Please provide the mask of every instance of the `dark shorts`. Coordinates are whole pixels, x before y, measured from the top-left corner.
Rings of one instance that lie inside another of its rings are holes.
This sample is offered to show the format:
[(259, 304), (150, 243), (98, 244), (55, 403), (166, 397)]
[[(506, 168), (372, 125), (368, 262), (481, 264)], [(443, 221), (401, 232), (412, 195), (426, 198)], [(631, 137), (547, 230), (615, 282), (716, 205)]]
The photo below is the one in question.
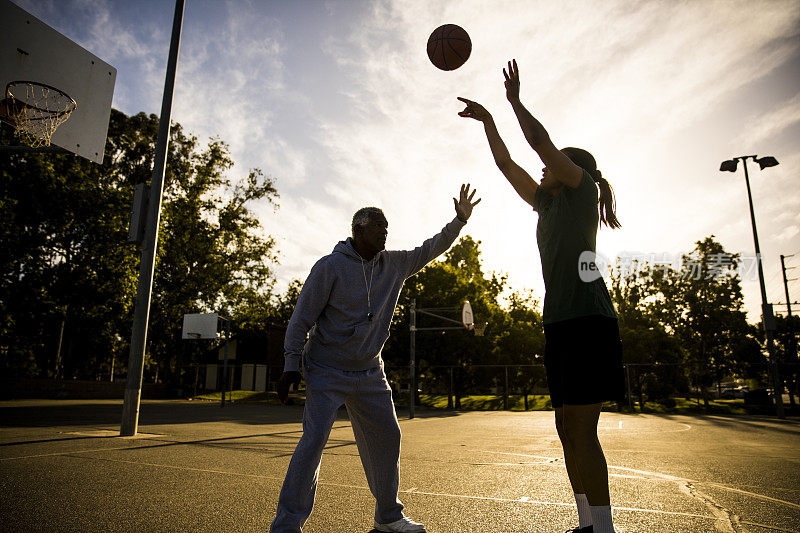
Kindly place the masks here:
[(617, 319), (595, 315), (561, 321), (544, 325), (545, 337), (545, 363), (549, 390), (553, 407), (560, 407), (564, 405), (585, 405), (599, 403), (606, 401), (622, 401), (625, 396), (625, 380), (622, 362), (622, 347)]

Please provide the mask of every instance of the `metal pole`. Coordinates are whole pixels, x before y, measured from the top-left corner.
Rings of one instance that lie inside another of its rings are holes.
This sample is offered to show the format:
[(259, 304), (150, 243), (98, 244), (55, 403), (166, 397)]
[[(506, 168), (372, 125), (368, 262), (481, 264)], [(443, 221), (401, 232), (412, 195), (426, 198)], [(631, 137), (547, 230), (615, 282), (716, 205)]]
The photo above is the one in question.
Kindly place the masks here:
[(65, 305), (63, 310), (64, 314), (61, 318), (61, 329), (58, 333), (58, 349), (56, 352), (56, 382), (58, 379), (61, 374), (61, 348), (64, 342), (64, 326), (67, 321), (67, 309), (69, 309), (69, 305)]
[(223, 377), (223, 381), (221, 403), (221, 408), (225, 408), (225, 398), (228, 385), (228, 349), (230, 341), (230, 318), (225, 318), (226, 322), (226, 343), (224, 349)]
[(631, 412), (635, 412), (634, 409), (630, 379), (630, 366), (626, 364), (625, 366), (626, 382), (627, 391), (629, 407)]
[[(787, 307), (787, 326), (789, 330), (789, 355), (791, 363), (795, 363), (797, 351), (796, 346), (796, 338), (793, 330), (791, 302), (788, 289), (788, 281), (786, 273), (785, 258), (788, 256), (780, 255), (781, 263)], [(796, 375), (798, 373), (793, 369), (789, 371), (790, 378), (788, 382), (790, 404), (794, 407), (795, 403), (794, 392), (795, 394)], [(793, 254), (788, 257), (792, 257)]]
[(142, 245), (142, 254), (134, 313), (128, 368), (120, 435), (125, 436), (134, 436), (137, 432), (148, 324), (155, 258), (158, 240), (158, 229), (160, 217), (163, 184), (169, 139), (171, 111), (184, 7), (184, 0), (176, 0), (172, 32), (159, 125), (151, 184), (147, 218)]
[(55, 379), (58, 380), (61, 373), (61, 358), (63, 339), (66, 317), (66, 308), (65, 308), (61, 323), (59, 337), (55, 367)]
[(784, 412), (782, 400), (782, 394), (778, 368), (774, 346), (774, 321), (771, 307), (768, 303), (765, 286), (764, 277), (757, 231), (752, 198), (747, 167), (747, 158), (751, 157), (755, 160), (755, 156), (741, 156), (740, 158), (743, 162), (751, 219), (757, 263), (762, 304), (762, 323), (764, 327), (767, 349), (770, 361), (773, 385), (773, 394), (776, 405), (776, 410), (777, 414), (780, 418), (784, 418)]
[(787, 313), (788, 317), (792, 316), (791, 302), (788, 289), (788, 280), (786, 275), (785, 258), (788, 256), (780, 255), (781, 264), (784, 284), (785, 294), (787, 305)]
[(415, 342), (416, 320), (416, 300), (412, 299), (411, 305), (410, 326), (410, 363), (409, 367), (410, 371), (409, 402), (409, 418), (413, 419), (415, 415), (414, 411), (416, 382), (415, 365)]
[(448, 409), (454, 409), (454, 401), (453, 392), (454, 394), (453, 385), (453, 368), (452, 365), (449, 369), (449, 380), (448, 403)]
[(509, 395), (508, 378), (508, 367), (506, 364), (504, 367), (505, 373), (504, 396), (504, 410), (508, 410), (508, 399)]

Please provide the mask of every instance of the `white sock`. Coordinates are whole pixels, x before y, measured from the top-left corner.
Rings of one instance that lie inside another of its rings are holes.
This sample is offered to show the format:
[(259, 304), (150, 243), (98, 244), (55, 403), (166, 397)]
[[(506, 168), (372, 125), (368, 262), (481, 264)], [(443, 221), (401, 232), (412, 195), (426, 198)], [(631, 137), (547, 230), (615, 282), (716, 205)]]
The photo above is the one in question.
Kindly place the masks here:
[(590, 506), (590, 511), (593, 524), (593, 533), (615, 533), (615, 531), (612, 520), (611, 508), (610, 504), (605, 506)]
[(588, 500), (585, 494), (573, 493), (576, 501), (579, 521), (579, 527), (583, 528), (593, 524), (592, 517)]

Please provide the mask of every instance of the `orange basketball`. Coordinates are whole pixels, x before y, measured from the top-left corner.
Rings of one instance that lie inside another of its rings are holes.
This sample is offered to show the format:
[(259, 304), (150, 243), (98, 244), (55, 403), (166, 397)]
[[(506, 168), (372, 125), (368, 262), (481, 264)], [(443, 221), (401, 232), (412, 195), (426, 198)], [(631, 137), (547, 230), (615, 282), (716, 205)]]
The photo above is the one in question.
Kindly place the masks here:
[(454, 24), (445, 24), (434, 30), (430, 36), (427, 45), (427, 51), (430, 61), (438, 68), (442, 70), (449, 71), (457, 69), (465, 63), (469, 57), (471, 52), (471, 41), (469, 36), (465, 30), (459, 26)]

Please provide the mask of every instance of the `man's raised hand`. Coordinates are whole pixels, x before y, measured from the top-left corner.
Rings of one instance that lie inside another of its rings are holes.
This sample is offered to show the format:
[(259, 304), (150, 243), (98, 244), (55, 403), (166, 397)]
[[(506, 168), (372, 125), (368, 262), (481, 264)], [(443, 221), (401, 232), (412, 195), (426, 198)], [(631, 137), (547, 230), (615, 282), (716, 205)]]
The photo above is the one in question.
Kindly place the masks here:
[(460, 200), (453, 199), (457, 216), (461, 221), (465, 222), (470, 218), (473, 209), (481, 200), (480, 198), (474, 202), (471, 201), (477, 191), (474, 188), (470, 194), (470, 184), (462, 184), (460, 191)]
[(513, 60), (508, 62), (508, 72), (503, 68), (503, 72), (505, 79), (504, 86), (505, 84), (507, 100), (512, 103), (519, 101), (520, 85), (519, 71), (515, 59), (511, 59)]
[(465, 103), (466, 105), (465, 109), (457, 114), (462, 117), (472, 118), (481, 122), (485, 122), (486, 120), (491, 119), (490, 113), (480, 104), (462, 97), (457, 97), (457, 99)]

